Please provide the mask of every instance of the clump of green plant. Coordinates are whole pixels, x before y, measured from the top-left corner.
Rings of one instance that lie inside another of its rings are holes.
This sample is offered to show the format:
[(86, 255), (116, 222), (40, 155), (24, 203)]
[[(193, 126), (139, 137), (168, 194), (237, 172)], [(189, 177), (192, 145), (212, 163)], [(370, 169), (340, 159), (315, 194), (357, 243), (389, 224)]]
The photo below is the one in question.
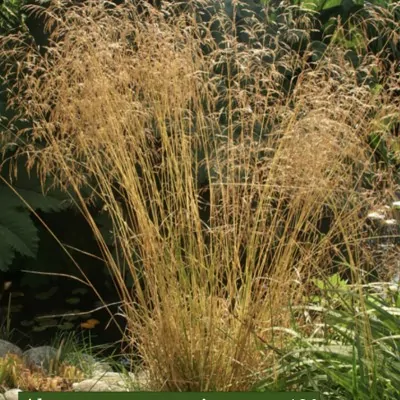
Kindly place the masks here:
[(286, 333), (293, 338), (292, 345), (280, 354), (280, 367), (271, 372), (277, 376), (274, 380), (268, 379), (258, 385), (257, 390), (273, 389), (278, 390), (317, 390), (328, 399), (388, 399), (400, 397), (400, 330), (400, 303), (399, 288), (392, 287), (388, 294), (382, 295), (383, 290), (377, 291), (380, 287), (386, 291), (386, 284), (361, 287), (341, 284), (335, 288), (326, 289), (324, 300), (331, 301), (324, 306), (312, 306), (301, 309), (322, 317), (311, 334), (306, 336), (299, 325)]
[[(225, 45), (221, 48), (211, 34), (212, 25), (199, 23), (194, 14), (175, 12), (173, 3), (160, 10), (149, 8), (144, 15), (128, 4), (117, 6), (89, 0), (83, 7), (58, 1), (46, 10), (50, 32), (50, 47), (45, 56), (25, 43), (21, 36), (7, 36), (4, 59), (18, 59), (20, 68), (8, 71), (16, 80), (10, 102), (33, 124), (32, 139), (39, 138), (44, 144), (41, 150), (30, 154), (43, 173), (54, 174), (62, 185), (74, 188), (82, 210), (102, 247), (103, 255), (122, 300), (122, 312), (127, 318), (126, 340), (139, 351), (155, 387), (168, 391), (248, 390), (267, 365), (279, 365), (275, 352), (260, 353), (259, 337), (274, 349), (286, 344), (287, 337), (271, 327), (291, 327), (292, 314), (286, 305), (302, 305), (313, 280), (334, 272), (347, 273), (352, 282), (362, 281), (361, 268), (367, 263), (363, 245), (365, 211), (374, 201), (374, 192), (363, 189), (362, 176), (374, 168), (368, 137), (376, 119), (394, 110), (384, 92), (374, 93), (365, 82), (357, 82), (357, 75), (340, 47), (327, 47), (324, 57), (314, 64), (287, 46), (271, 49), (263, 47), (263, 38), (269, 31), (248, 32), (254, 40), (249, 46), (239, 42), (231, 29), (226, 29)], [(118, 254), (111, 253), (79, 189), (90, 179), (95, 182), (93, 190), (104, 204), (104, 211), (113, 222), (112, 236)], [(218, 15), (222, 27), (229, 27), (228, 16)], [(287, 73), (294, 77), (289, 92), (285, 87)], [(376, 66), (367, 59), (363, 67), (367, 73)], [(279, 52), (279, 59), (274, 63), (264, 62)], [(309, 323), (299, 314), (297, 323)], [(322, 220), (329, 220), (328, 228), (320, 224)]]

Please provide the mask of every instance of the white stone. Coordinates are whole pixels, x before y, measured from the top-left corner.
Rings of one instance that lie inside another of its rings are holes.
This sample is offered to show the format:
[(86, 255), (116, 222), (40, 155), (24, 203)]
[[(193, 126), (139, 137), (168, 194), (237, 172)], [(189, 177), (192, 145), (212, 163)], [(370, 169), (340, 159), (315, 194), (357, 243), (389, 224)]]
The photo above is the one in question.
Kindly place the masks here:
[(396, 201), (392, 203), (392, 207), (395, 208), (399, 208), (400, 210), (400, 201)]
[(7, 390), (4, 394), (4, 398), (7, 400), (18, 400), (18, 393), (23, 391), (19, 389), (9, 389), (11, 390)]
[(110, 372), (106, 372), (88, 379), (86, 379), (78, 383), (73, 383), (73, 391), (89, 392), (88, 391), (98, 392), (102, 391), (113, 392), (134, 391), (148, 387), (148, 374), (141, 372), (135, 374), (131, 372), (127, 373)]
[(73, 383), (72, 387), (74, 391), (79, 392), (107, 392), (112, 391), (112, 390), (108, 384), (98, 379), (87, 379), (77, 383)]
[(372, 212), (368, 214), (368, 218), (373, 219), (377, 219), (381, 220), (385, 219), (385, 216), (384, 215), (377, 212)]

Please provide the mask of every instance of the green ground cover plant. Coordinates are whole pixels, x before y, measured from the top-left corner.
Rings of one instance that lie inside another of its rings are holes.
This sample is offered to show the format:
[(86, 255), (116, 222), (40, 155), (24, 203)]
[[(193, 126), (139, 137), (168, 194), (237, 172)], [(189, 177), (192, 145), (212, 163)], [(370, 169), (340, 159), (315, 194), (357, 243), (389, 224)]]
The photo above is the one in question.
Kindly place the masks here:
[(400, 395), (399, 368), (399, 297), (399, 286), (380, 284), (371, 286), (367, 285), (361, 289), (350, 285), (340, 284), (328, 289), (324, 296), (324, 300), (331, 300), (327, 306), (310, 306), (307, 312), (323, 315), (321, 322), (316, 324), (314, 332), (308, 336), (304, 336), (300, 329), (286, 330), (287, 334), (293, 338), (293, 347), (282, 357), (277, 379), (271, 386), (271, 380), (266, 380), (265, 386), (259, 385), (258, 390), (272, 389), (285, 390), (290, 387), (302, 390), (318, 390), (323, 394), (323, 398), (336, 399), (363, 399), (396, 398)]

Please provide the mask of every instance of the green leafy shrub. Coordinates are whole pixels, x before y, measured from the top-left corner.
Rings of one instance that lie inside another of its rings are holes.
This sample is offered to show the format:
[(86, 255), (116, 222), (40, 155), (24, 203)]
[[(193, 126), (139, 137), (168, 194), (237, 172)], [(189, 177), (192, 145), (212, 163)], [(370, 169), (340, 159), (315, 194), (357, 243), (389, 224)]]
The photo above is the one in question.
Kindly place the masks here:
[(44, 193), (46, 186), (43, 188), (38, 176), (33, 175), (29, 176), (27, 172), (22, 158), (18, 158), (17, 162), (19, 166), (17, 178), (11, 181), (8, 179), (10, 170), (10, 164), (3, 164), (1, 171), (2, 177), (2, 181), (0, 184), (0, 201), (2, 206), (0, 212), (0, 271), (7, 271), (11, 264), (14, 258), (16, 253), (26, 257), (35, 258), (39, 245), (38, 230), (32, 218), (32, 212), (42, 211), (43, 212), (55, 212), (63, 210), (71, 206), (71, 202), (69, 196), (64, 192), (53, 189)]

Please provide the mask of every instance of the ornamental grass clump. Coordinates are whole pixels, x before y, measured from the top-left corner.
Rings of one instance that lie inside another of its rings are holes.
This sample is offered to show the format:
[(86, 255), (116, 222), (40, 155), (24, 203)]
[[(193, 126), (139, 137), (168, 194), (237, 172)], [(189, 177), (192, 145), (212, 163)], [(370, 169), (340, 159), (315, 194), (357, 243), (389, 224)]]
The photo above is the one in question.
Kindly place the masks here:
[[(105, 261), (120, 296), (127, 323), (126, 339), (139, 353), (156, 389), (182, 391), (233, 391), (249, 389), (265, 366), (275, 365), (275, 353), (260, 352), (260, 340), (278, 349), (283, 336), (270, 328), (291, 326), (291, 306), (301, 304), (308, 294), (310, 279), (338, 270), (346, 258), (349, 277), (357, 282), (364, 262), (362, 213), (372, 201), (373, 193), (362, 189), (361, 178), (371, 167), (371, 152), (366, 141), (377, 110), (385, 108), (384, 98), (357, 81), (355, 72), (339, 48), (328, 48), (325, 57), (313, 65), (289, 47), (277, 46), (272, 50), (261, 45), (268, 30), (257, 24), (247, 33), (252, 39), (251, 44), (240, 44), (226, 14), (216, 13), (224, 39), (223, 47), (212, 34), (213, 21), (201, 22), (195, 8), (207, 2), (190, 2), (192, 9), (181, 12), (167, 2), (160, 10), (149, 6), (139, 13), (133, 5), (93, 1), (80, 5), (58, 0), (45, 10), (50, 36), (47, 51), (40, 51), (21, 36), (8, 36), (2, 54), (9, 64), (9, 80), (14, 82), (10, 104), (32, 123), (32, 131), (16, 133), (26, 143), (20, 149), (30, 155), (30, 166), (37, 165), (42, 175), (53, 174), (61, 186), (75, 189), (80, 208), (99, 241)], [(90, 199), (102, 203), (104, 212), (112, 221), (114, 243), (118, 257), (107, 244), (91, 212)], [(284, 71), (292, 71), (303, 70), (287, 91)], [(83, 196), (83, 188), (91, 190), (90, 198)], [(262, 61), (275, 56), (275, 63)], [(366, 72), (375, 66), (366, 62)]]

